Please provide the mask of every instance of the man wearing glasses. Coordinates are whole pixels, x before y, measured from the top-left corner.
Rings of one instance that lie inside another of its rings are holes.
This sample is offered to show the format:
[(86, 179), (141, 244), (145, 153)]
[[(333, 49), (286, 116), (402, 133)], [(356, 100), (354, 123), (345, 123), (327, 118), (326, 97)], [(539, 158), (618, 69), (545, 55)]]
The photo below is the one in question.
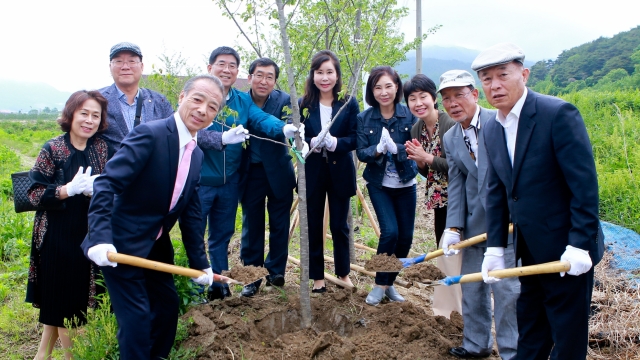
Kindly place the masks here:
[[(449, 193), (447, 219), (447, 228), (443, 233), (442, 248), (447, 256), (458, 254), (459, 250), (448, 249), (450, 246), (460, 242), (462, 233), (466, 239), (486, 232), (485, 214), (486, 210), (486, 186), (488, 159), (485, 146), (496, 142), (486, 138), (485, 125), (496, 117), (496, 111), (483, 108), (478, 105), (478, 91), (475, 87), (475, 80), (469, 72), (462, 70), (452, 70), (444, 73), (440, 78), (439, 92), (442, 97), (442, 102), (448, 114), (456, 123), (445, 135), (443, 139), (448, 165)], [(462, 312), (464, 323), (462, 346), (451, 348), (449, 353), (459, 358), (475, 358), (490, 356), (493, 347), (491, 291), (494, 295), (496, 334), (499, 353), (503, 360), (513, 359), (516, 355), (518, 335), (516, 316), (516, 304), (520, 291), (520, 284), (518, 279), (514, 277), (492, 284), (481, 282), (462, 284)], [(480, 272), (487, 245), (486, 241), (461, 250), (462, 261), (461, 274)], [(514, 268), (516, 263), (512, 239), (509, 235), (508, 246), (503, 253), (506, 268)]]
[[(283, 286), (288, 253), (289, 213), (293, 200), (293, 190), (296, 185), (296, 179), (288, 148), (275, 143), (258, 139), (251, 139), (246, 152), (244, 162), (246, 173), (246, 183), (241, 197), (242, 217), (241, 258), (245, 265), (264, 266), (269, 270), (265, 286)], [(280, 72), (278, 65), (269, 58), (261, 58), (252, 62), (249, 68), (250, 95), (254, 103), (265, 112), (285, 121), (289, 117), (290, 95), (274, 88)], [(265, 202), (266, 198), (269, 222), (269, 252), (265, 261), (264, 253), (265, 233)], [(244, 287), (241, 295), (249, 297), (255, 295), (262, 283), (261, 279)]]
[(108, 101), (108, 127), (103, 135), (106, 139), (117, 151), (120, 147), (120, 143), (129, 132), (138, 124), (155, 120), (168, 118), (174, 112), (170, 103), (163, 95), (148, 89), (139, 88), (139, 82), (142, 75), (143, 67), (141, 50), (137, 45), (127, 42), (122, 42), (113, 46), (110, 51), (110, 71), (115, 83), (99, 90)]
[[(203, 222), (201, 231), (204, 233), (208, 219), (209, 223), (208, 237), (209, 255), (213, 271), (218, 273), (228, 269), (228, 246), (235, 229), (235, 221), (238, 202), (242, 198), (247, 173), (241, 170), (249, 166), (242, 166), (242, 162), (247, 162), (256, 157), (243, 156), (243, 148), (241, 144), (227, 145), (222, 152), (203, 146), (204, 158), (201, 174), (201, 186), (199, 192), (202, 205)], [(232, 87), (237, 78), (240, 58), (237, 52), (230, 47), (222, 46), (212, 51), (207, 69), (210, 74), (220, 78), (223, 83), (227, 105), (218, 115), (214, 122), (208, 129), (200, 131), (198, 136), (205, 138), (211, 133), (246, 128), (258, 136), (282, 142), (287, 138), (292, 138), (297, 129), (294, 125), (286, 123), (279, 118), (269, 114), (256, 105), (249, 93), (241, 92)], [(231, 295), (228, 287), (215, 284), (209, 289), (208, 300), (221, 299)], [(288, 172), (292, 163), (287, 159), (279, 160), (272, 171), (281, 172)], [(260, 152), (261, 159), (280, 156), (273, 153)], [(304, 125), (300, 126), (300, 135), (304, 139)], [(264, 81), (271, 75), (260, 73)], [(284, 278), (277, 280), (268, 278), (284, 285)], [(271, 275), (284, 274), (284, 266), (280, 265), (283, 274), (275, 273)], [(250, 142), (252, 146), (256, 138), (251, 138)], [(247, 188), (247, 192), (254, 192), (253, 188)], [(273, 145), (287, 149), (284, 145)], [(282, 256), (278, 254), (278, 262)], [(308, 144), (303, 150), (308, 150)], [(284, 257), (286, 266), (286, 251)]]

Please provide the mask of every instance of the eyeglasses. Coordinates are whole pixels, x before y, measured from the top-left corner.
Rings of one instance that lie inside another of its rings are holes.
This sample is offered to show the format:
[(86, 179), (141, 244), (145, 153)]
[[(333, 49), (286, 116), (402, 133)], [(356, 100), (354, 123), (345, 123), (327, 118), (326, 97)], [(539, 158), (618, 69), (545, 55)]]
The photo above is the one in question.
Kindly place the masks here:
[(237, 68), (237, 64), (233, 63), (227, 63), (223, 61), (218, 62), (214, 63), (214, 67), (215, 66), (222, 69), (227, 68), (231, 71), (236, 70)]
[(264, 74), (260, 73), (250, 75), (254, 78), (259, 81), (262, 81), (263, 79), (270, 83), (275, 81), (275, 77), (273, 75), (269, 75), (265, 76)]
[(125, 62), (129, 67), (136, 67), (142, 62), (135, 60), (130, 60), (126, 61), (120, 60), (112, 60), (111, 63), (114, 67), (120, 68), (124, 66)]
[(465, 94), (460, 93), (453, 96), (453, 99), (449, 97), (443, 98), (442, 97), (442, 101), (443, 105), (447, 105), (449, 104), (454, 100), (458, 103), (468, 96), (470, 93), (471, 95), (471, 90), (470, 92), (466, 92)]

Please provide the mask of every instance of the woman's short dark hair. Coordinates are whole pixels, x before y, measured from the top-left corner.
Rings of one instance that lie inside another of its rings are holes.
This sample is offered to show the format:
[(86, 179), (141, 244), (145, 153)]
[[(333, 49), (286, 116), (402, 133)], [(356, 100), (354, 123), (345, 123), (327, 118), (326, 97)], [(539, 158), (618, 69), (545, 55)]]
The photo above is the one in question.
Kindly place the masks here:
[(417, 74), (404, 84), (404, 92), (405, 102), (408, 104), (409, 95), (415, 92), (428, 92), (432, 96), (434, 103), (435, 110), (437, 107), (437, 89), (435, 83), (430, 78), (423, 74)]
[(371, 106), (377, 108), (380, 106), (375, 97), (373, 93), (373, 89), (382, 76), (388, 75), (397, 86), (397, 90), (396, 95), (394, 99), (394, 105), (398, 104), (401, 99), (403, 91), (403, 86), (400, 77), (396, 71), (389, 66), (377, 66), (372, 69), (368, 78), (366, 86), (365, 97), (366, 102)]
[[(342, 88), (342, 76), (340, 64), (338, 57), (331, 50), (321, 50), (313, 56), (309, 73), (305, 85), (305, 92), (301, 104), (301, 108), (307, 108), (317, 106), (320, 96), (320, 90), (314, 83), (314, 74), (322, 65), (325, 61), (332, 61), (333, 64), (336, 70), (337, 78), (335, 85), (332, 90), (333, 98), (333, 102), (338, 101), (338, 94)], [(345, 101), (349, 98), (345, 97)]]
[(71, 129), (74, 114), (88, 99), (92, 99), (99, 103), (101, 107), (101, 120), (98, 128), (97, 133), (102, 133), (108, 128), (107, 111), (108, 100), (97, 90), (88, 91), (84, 90), (80, 90), (73, 93), (67, 101), (59, 119), (57, 121), (62, 131), (69, 132)]

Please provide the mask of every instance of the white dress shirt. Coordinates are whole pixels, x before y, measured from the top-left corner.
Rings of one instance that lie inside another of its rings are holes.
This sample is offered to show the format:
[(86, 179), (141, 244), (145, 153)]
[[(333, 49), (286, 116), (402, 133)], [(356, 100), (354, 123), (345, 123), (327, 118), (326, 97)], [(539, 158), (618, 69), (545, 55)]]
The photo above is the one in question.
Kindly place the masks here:
[(496, 120), (503, 126), (506, 139), (508, 152), (511, 162), (512, 167), (513, 167), (518, 126), (520, 114), (528, 93), (528, 89), (525, 87), (523, 94), (510, 111), (506, 118), (502, 115), (501, 111), (497, 111)]
[[(475, 157), (475, 161), (476, 167), (478, 164), (478, 138), (477, 133), (480, 129), (480, 124), (478, 120), (479, 118), (480, 107), (476, 105), (476, 110), (474, 116), (471, 121), (470, 125), (466, 129), (462, 128), (462, 135), (468, 137), (470, 141), (471, 147)], [(471, 128), (472, 125), (475, 129)]]

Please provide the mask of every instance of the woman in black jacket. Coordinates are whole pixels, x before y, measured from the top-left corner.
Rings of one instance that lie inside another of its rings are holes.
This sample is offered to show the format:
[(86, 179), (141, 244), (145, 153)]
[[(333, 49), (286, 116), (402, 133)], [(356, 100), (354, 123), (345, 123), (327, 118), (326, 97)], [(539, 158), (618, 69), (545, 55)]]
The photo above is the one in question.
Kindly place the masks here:
[[(379, 254), (394, 255), (399, 258), (407, 257), (412, 243), (416, 205), (416, 176), (418, 172), (415, 161), (409, 159), (404, 143), (411, 140), (411, 128), (416, 120), (407, 107), (399, 103), (402, 96), (402, 82), (397, 72), (388, 66), (380, 66), (371, 70), (366, 87), (366, 102), (372, 106), (358, 115), (357, 140), (357, 155), (359, 160), (367, 164), (363, 174), (372, 204), (375, 210), (381, 231), (377, 252)], [(366, 298), (366, 303), (375, 306), (386, 296), (392, 301), (404, 301), (403, 297), (397, 292), (393, 285), (398, 273), (378, 272), (375, 279), (375, 286)]]
[[(342, 75), (339, 60), (332, 51), (323, 50), (314, 55), (305, 87), (305, 94), (300, 101), (300, 111), (305, 124), (305, 139), (312, 147), (317, 146), (316, 150), (307, 158), (305, 162), (310, 256), (310, 278), (314, 280), (312, 292), (321, 293), (326, 291), (324, 280), (323, 233), (323, 216), (326, 197), (328, 201), (330, 216), (330, 227), (333, 243), (336, 275), (345, 282), (351, 283), (349, 276), (350, 268), (347, 215), (350, 210), (349, 201), (356, 193), (355, 169), (351, 155), (356, 146), (356, 117), (359, 112), (359, 107), (355, 98), (340, 93), (342, 89)], [(322, 139), (317, 138), (321, 131), (331, 123), (329, 133)], [(346, 106), (336, 118), (337, 112), (346, 102)]]

